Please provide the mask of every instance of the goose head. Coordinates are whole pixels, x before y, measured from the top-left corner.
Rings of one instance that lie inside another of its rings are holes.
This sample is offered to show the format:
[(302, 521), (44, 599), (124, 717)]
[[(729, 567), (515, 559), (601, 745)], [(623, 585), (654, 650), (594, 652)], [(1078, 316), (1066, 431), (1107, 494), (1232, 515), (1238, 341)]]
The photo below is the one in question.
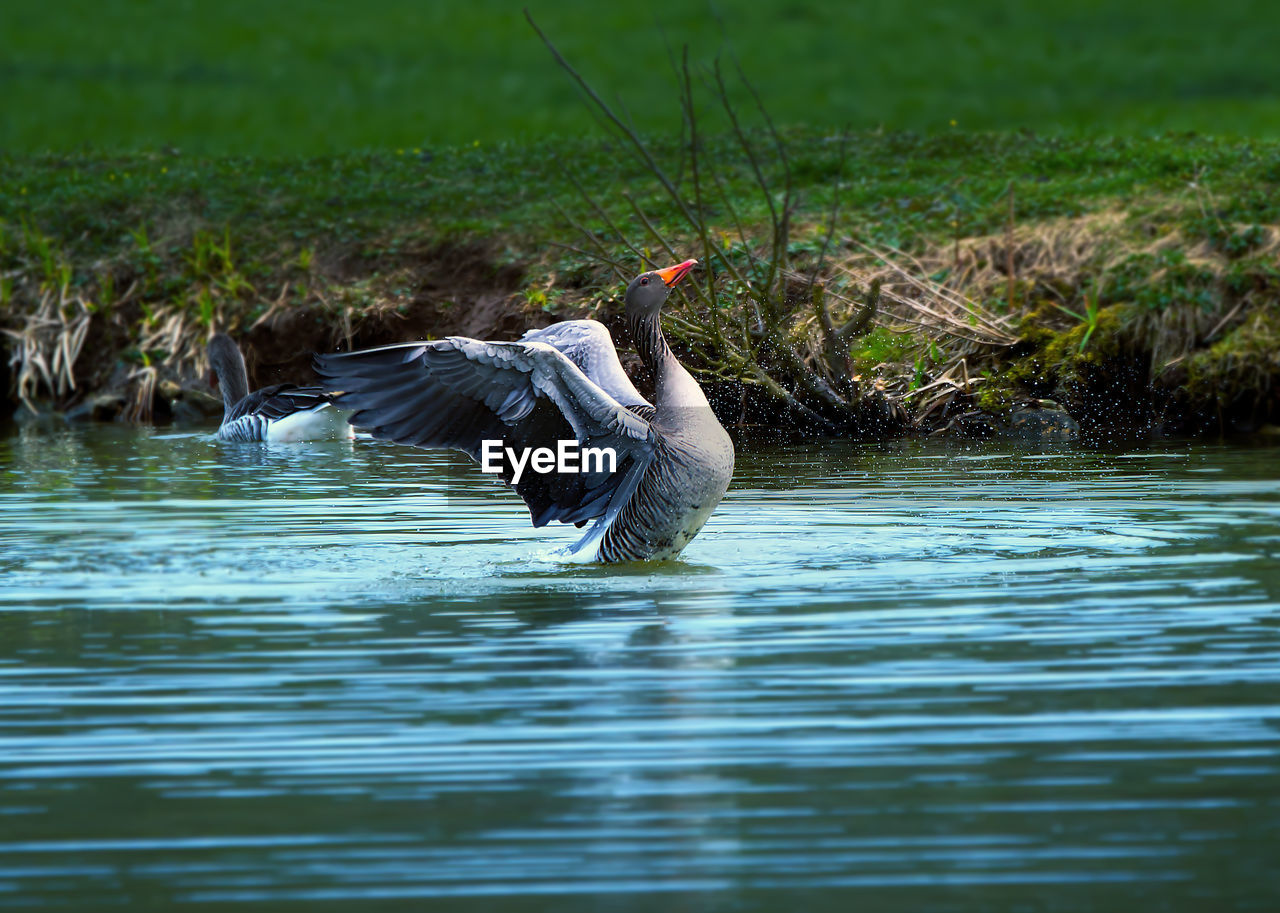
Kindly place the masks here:
[(698, 263), (694, 258), (664, 269), (652, 270), (641, 274), (631, 281), (626, 290), (624, 299), (626, 314), (631, 319), (656, 317), (672, 288), (682, 280)]

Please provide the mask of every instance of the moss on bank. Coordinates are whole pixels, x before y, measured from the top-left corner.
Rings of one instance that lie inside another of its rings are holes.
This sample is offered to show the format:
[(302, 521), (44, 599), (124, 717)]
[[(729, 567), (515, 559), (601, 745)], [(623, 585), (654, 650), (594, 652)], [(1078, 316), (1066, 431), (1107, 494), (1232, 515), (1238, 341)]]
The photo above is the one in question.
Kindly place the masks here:
[(1185, 385), (1180, 391), (1187, 401), (1205, 411), (1210, 403), (1216, 408), (1218, 416), (1238, 416), (1256, 428), (1274, 421), (1280, 412), (1280, 388), (1276, 381), (1280, 374), (1280, 308), (1274, 300), (1261, 304), (1244, 314), (1237, 325), (1206, 349), (1196, 352), (1187, 360)]

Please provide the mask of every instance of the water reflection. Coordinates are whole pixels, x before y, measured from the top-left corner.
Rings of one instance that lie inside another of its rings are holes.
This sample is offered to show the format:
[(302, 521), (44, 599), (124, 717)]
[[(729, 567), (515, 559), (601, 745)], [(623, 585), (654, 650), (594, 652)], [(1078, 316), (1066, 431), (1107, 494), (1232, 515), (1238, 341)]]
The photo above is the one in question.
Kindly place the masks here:
[(531, 530), (519, 501), (453, 458), (358, 442), (269, 449), (111, 428), (23, 432), (0, 446), (0, 903), (309, 908), (325, 899), (350, 907), (406, 899), (444, 907), (727, 908), (848, 909), (849, 890), (872, 909), (1122, 909), (1272, 908), (1277, 900), (1272, 858), (1280, 827), (1276, 798), (1280, 494), (1275, 451), (1180, 445), (1122, 454), (840, 443), (747, 451), (725, 504), (678, 564), (611, 568), (558, 564), (547, 556), (574, 534)]

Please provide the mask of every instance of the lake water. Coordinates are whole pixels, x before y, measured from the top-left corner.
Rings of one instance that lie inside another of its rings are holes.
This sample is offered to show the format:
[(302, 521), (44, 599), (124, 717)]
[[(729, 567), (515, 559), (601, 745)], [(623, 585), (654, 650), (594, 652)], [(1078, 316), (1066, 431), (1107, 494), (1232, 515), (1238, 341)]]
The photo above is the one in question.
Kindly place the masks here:
[(679, 563), (611, 568), (558, 565), (547, 553), (575, 538), (572, 528), (533, 530), (517, 497), (452, 456), (365, 442), (278, 447), (218, 444), (203, 434), (27, 427), (0, 438), (0, 907), (67, 909), (374, 910), (1192, 911), (1280, 910), (1280, 450), (1166, 442), (1131, 452), (1012, 450), (1008, 445), (822, 444), (746, 450), (727, 498)]

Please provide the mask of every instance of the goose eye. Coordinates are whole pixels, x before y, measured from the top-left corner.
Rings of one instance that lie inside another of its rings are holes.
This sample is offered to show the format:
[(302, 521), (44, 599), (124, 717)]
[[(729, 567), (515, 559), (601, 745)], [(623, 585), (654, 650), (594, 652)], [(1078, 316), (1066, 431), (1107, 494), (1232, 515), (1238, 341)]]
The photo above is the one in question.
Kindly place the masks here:
[(649, 283), (649, 278), (647, 277), (642, 277), (641, 281), (641, 285), (648, 285)]

